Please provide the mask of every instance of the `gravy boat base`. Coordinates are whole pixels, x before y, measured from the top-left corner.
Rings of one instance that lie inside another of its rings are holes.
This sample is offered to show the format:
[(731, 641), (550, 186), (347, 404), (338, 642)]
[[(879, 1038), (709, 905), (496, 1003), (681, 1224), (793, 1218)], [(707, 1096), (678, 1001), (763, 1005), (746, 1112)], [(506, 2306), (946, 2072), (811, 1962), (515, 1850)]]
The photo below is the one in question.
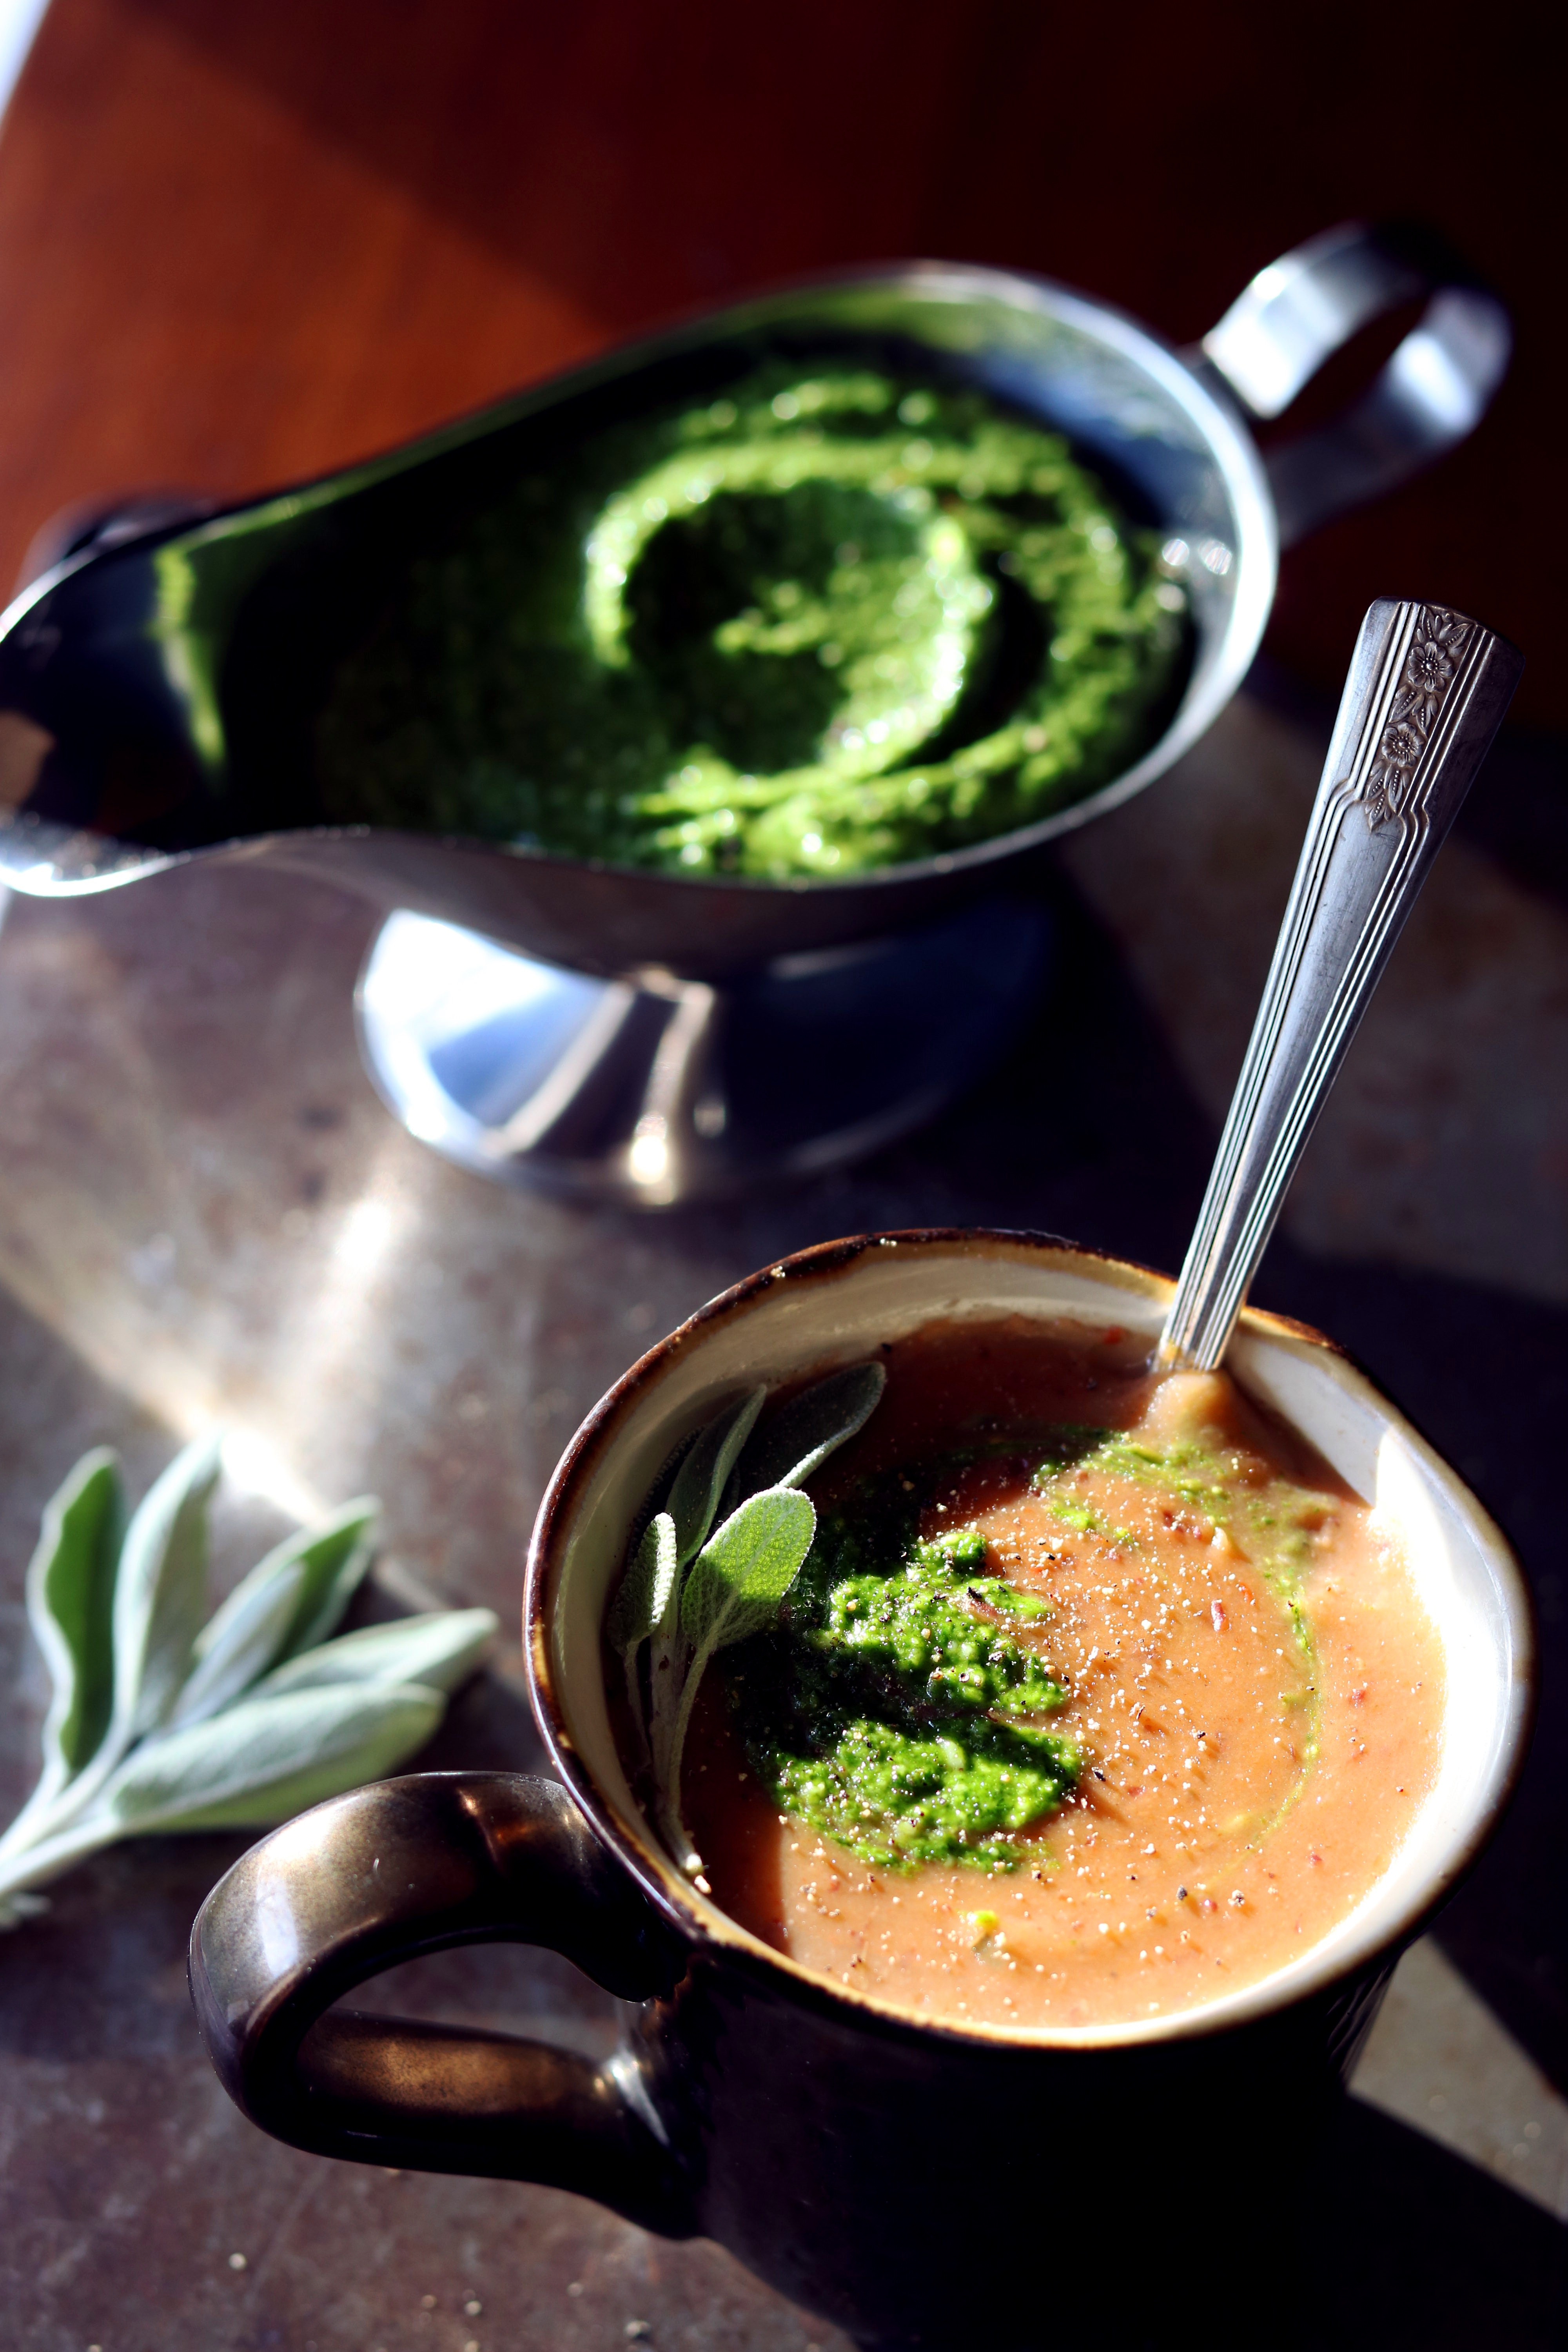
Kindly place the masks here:
[(355, 999), (362, 1057), (384, 1100), (410, 1132), (463, 1168), (511, 1183), (649, 1209), (731, 1195), (773, 1179), (804, 1177), (863, 1156), (922, 1125), (1001, 1059), (1026, 1018), (1048, 969), (1051, 925), (1043, 908), (1012, 898), (990, 899), (892, 938), (783, 959), (726, 987), (662, 972), (608, 982), (521, 955), (464, 928), (400, 909), (384, 922), (364, 963)]

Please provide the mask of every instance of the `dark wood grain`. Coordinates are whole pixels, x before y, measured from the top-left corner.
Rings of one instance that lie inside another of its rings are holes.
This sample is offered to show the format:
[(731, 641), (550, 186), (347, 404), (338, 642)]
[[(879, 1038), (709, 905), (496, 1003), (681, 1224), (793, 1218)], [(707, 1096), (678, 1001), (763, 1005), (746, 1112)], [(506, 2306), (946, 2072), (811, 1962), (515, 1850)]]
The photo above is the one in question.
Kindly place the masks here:
[(1563, 721), (1561, 556), (1549, 524), (1563, 369), (1559, 235), (1544, 170), (1557, 133), (1547, 10), (1512, 1), (1479, 19), (1452, 0), (1371, 11), (1355, 0), (1266, 13), (1242, 0), (1081, 10), (1023, 0), (805, 0), (769, 13), (715, 0), (592, 0), (574, 7), (468, 0), (54, 0), (0, 142), (0, 568), (13, 572), (37, 525), (68, 500), (157, 480), (233, 493), (334, 467), (673, 312), (789, 273), (916, 250), (1038, 268), (1111, 298), (1181, 341), (1200, 333), (1258, 265), (1346, 214), (1426, 215), (1469, 254), (1512, 303), (1521, 331), (1515, 373), (1480, 434), (1431, 477), (1291, 556), (1271, 643), (1306, 677), (1333, 688), (1369, 597), (1388, 591), (1450, 601), (1514, 635), (1533, 656), (1520, 710)]

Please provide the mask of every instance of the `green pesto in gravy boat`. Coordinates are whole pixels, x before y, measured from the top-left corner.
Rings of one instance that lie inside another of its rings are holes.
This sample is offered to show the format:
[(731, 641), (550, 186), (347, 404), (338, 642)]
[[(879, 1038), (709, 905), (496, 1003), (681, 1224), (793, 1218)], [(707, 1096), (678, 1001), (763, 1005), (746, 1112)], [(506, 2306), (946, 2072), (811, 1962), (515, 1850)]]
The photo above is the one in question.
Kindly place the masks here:
[(1160, 736), (1184, 681), (1189, 654), (1185, 588), (1161, 565), (1156, 534), (1137, 528), (1062, 440), (973, 391), (943, 389), (867, 367), (774, 362), (717, 399), (595, 432), (550, 467), (525, 475), (447, 548), (410, 563), (374, 630), (341, 667), (316, 736), (324, 805), (332, 820), (462, 834), (684, 875), (833, 877), (925, 857), (1033, 824), (1115, 777)]

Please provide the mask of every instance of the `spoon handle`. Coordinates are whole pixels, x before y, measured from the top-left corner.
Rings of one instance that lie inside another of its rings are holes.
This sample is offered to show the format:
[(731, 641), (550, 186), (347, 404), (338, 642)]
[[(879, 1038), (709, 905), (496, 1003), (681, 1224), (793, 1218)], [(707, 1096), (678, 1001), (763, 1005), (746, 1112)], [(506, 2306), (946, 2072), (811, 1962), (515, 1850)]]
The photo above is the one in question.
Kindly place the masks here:
[(1221, 1359), (1302, 1150), (1409, 910), (1501, 720), (1524, 664), (1516, 647), (1473, 620), (1438, 605), (1380, 598), (1363, 621), (1278, 944), (1204, 1202), (1159, 1346), (1162, 1369), (1212, 1370)]

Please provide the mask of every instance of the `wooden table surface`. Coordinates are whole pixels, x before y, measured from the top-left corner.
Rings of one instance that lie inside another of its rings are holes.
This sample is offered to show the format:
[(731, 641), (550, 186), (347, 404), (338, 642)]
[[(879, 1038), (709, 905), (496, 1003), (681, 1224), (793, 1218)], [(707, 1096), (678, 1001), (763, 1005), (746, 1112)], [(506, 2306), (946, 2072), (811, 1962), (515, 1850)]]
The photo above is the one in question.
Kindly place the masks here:
[(1533, 657), (1516, 716), (1549, 727), (1568, 723), (1555, 512), (1565, 360), (1559, 217), (1547, 178), (1559, 131), (1549, 9), (1506, 0), (1483, 20), (1455, 0), (1371, 10), (1360, 0), (1269, 13), (1245, 0), (1072, 10), (1031, 0), (806, 0), (771, 14), (721, 0), (54, 0), (0, 141), (0, 578), (12, 577), (36, 529), (70, 501), (161, 482), (231, 496), (332, 468), (680, 310), (798, 272), (915, 252), (1037, 268), (1120, 303), (1180, 342), (1202, 333), (1258, 267), (1340, 217), (1418, 215), (1436, 223), (1504, 293), (1521, 328), (1516, 368), (1484, 428), (1434, 475), (1290, 555), (1270, 645), (1289, 667), (1333, 692), (1370, 596), (1389, 591), (1447, 600), (1514, 635)]

